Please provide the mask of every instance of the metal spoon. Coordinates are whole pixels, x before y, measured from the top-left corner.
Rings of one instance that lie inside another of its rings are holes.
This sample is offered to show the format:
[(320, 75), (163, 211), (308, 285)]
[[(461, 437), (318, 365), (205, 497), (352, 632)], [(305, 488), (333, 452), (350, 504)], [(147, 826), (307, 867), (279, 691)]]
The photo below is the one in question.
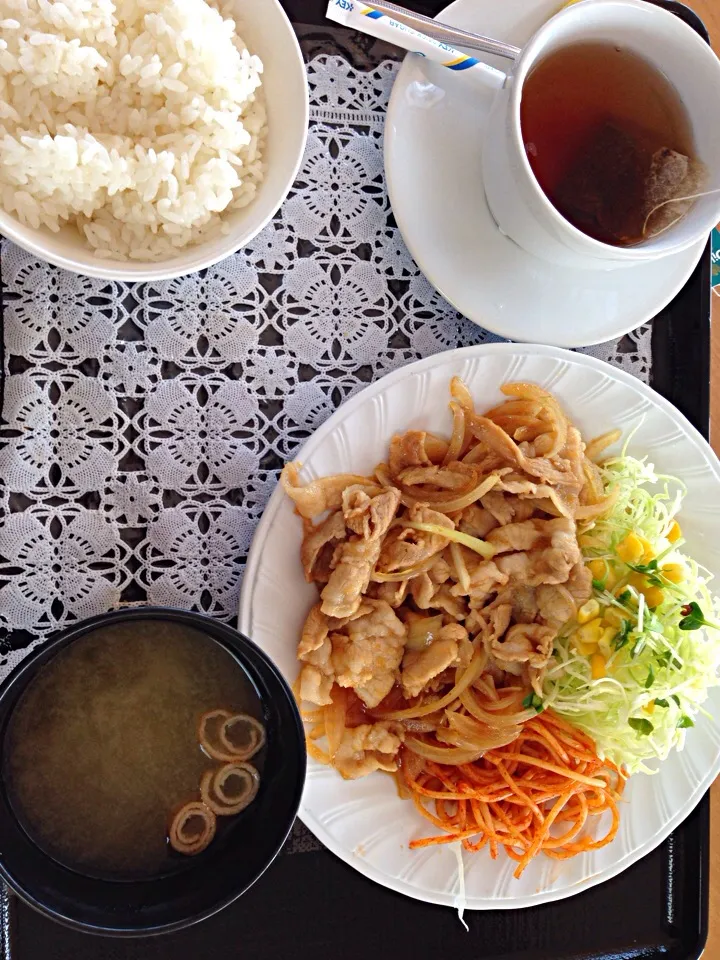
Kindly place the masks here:
[(519, 47), (458, 28), (448, 26), (423, 15), (386, 0), (370, 0), (370, 5), (379, 12), (389, 15), (398, 21), (440, 42), (497, 55), (514, 61), (520, 57), (522, 51)]

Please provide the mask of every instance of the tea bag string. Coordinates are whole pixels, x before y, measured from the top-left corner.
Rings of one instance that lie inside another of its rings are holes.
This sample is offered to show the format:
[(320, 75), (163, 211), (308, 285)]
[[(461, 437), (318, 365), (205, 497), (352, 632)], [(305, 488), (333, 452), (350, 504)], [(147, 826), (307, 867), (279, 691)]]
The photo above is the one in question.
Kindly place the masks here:
[[(650, 210), (645, 219), (643, 226), (643, 236), (646, 235), (648, 222), (653, 215), (660, 209), (666, 205), (672, 203), (684, 202), (701, 198), (713, 195), (720, 193), (720, 188), (716, 188), (711, 190), (685, 196), (670, 198), (665, 200), (658, 204)], [(652, 236), (653, 239), (661, 235), (685, 217), (685, 212), (666, 225)]]

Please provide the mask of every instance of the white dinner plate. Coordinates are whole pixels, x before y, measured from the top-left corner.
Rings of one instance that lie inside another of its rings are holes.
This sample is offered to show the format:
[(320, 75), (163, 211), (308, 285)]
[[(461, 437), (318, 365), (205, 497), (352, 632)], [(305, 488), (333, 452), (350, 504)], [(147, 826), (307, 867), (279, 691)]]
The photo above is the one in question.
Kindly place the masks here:
[[(481, 164), (482, 147), (493, 91), (471, 77), (472, 71), (455, 72), (415, 54), (407, 55), (393, 87), (385, 130), (385, 166), (388, 190), (393, 212), (407, 247), (427, 278), (456, 309), (477, 324), (508, 339), (549, 343), (569, 347), (584, 346), (614, 339), (650, 320), (671, 301), (687, 281), (704, 250), (706, 240), (678, 254), (656, 261), (611, 270), (574, 268), (551, 264), (526, 252), (500, 232), (489, 211), (483, 190)], [(521, 46), (562, 4), (557, 0), (458, 0), (437, 16), (441, 21)], [(509, 61), (483, 55), (482, 59), (506, 72)]]
[[(660, 471), (682, 478), (689, 491), (680, 517), (688, 551), (711, 571), (720, 572), (720, 463), (700, 435), (672, 405), (635, 378), (596, 359), (555, 348), (535, 345), (489, 344), (444, 353), (416, 362), (375, 382), (341, 407), (308, 441), (299, 456), (305, 480), (339, 472), (368, 473), (386, 457), (390, 436), (414, 427), (449, 434), (448, 387), (451, 376), (460, 375), (469, 386), (479, 411), (500, 401), (499, 385), (512, 380), (533, 381), (554, 392), (587, 439), (614, 427), (635, 431), (629, 452), (640, 457), (647, 455)], [(541, 856), (535, 859), (518, 881), (512, 877), (516, 864), (503, 854), (494, 862), (486, 849), (476, 854), (464, 854), (467, 906), (476, 909), (519, 908), (567, 897), (616, 875), (656, 847), (692, 811), (720, 769), (720, 728), (713, 718), (701, 717), (687, 735), (685, 750), (673, 753), (654, 776), (635, 776), (629, 781), (622, 806), (620, 831), (611, 845), (560, 863)], [(407, 842), (433, 831), (409, 802), (398, 798), (393, 778), (379, 772), (357, 781), (343, 781), (337, 772), (310, 759), (300, 817), (324, 845), (364, 875), (392, 889), (428, 902), (453, 905), (457, 891), (458, 873), (454, 851), (444, 847), (411, 851)], [(306, 614), (317, 598), (316, 587), (305, 582), (299, 556), (303, 527), (279, 486), (271, 497), (256, 534), (246, 569), (238, 627), (268, 653), (291, 683), (297, 676), (296, 646)], [(710, 713), (720, 716), (720, 688), (713, 689), (707, 705)]]

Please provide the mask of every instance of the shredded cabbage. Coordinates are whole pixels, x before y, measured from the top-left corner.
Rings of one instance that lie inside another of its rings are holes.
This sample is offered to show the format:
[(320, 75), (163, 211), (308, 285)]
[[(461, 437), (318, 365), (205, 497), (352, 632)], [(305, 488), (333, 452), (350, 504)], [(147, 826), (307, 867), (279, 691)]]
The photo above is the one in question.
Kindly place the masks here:
[[(595, 741), (599, 754), (624, 767), (628, 773), (656, 771), (647, 761), (664, 759), (673, 748), (683, 749), (685, 729), (692, 726), (710, 687), (720, 683), (720, 629), (705, 624), (718, 618), (720, 603), (708, 590), (710, 575), (682, 552), (683, 539), (671, 543), (668, 537), (686, 491), (680, 480), (657, 475), (652, 464), (623, 454), (604, 463), (600, 473), (607, 493), (617, 488), (618, 496), (608, 513), (581, 528), (580, 541), (586, 563), (594, 559), (606, 562), (604, 579), (593, 579), (593, 593), (605, 615), (611, 607), (624, 617), (611, 640), (603, 634), (598, 651), (605, 660), (604, 675), (593, 679), (592, 656), (578, 651), (574, 636), (578, 623), (566, 624), (555, 641), (554, 655), (543, 682), (543, 703), (588, 733)], [(651, 557), (632, 564), (623, 562), (616, 549), (631, 532), (649, 542)], [(656, 585), (662, 592), (662, 602), (650, 608), (638, 586), (638, 577), (644, 585)], [(683, 582), (673, 584), (661, 571), (665, 564), (679, 564)], [(688, 628), (688, 607), (692, 602), (694, 623)], [(679, 626), (685, 616), (685, 630)]]
[(450, 845), (457, 860), (458, 874), (458, 890), (454, 900), (454, 907), (457, 912), (459, 921), (469, 934), (469, 927), (464, 918), (467, 903), (464, 865), (463, 858), (463, 848), (461, 840)]

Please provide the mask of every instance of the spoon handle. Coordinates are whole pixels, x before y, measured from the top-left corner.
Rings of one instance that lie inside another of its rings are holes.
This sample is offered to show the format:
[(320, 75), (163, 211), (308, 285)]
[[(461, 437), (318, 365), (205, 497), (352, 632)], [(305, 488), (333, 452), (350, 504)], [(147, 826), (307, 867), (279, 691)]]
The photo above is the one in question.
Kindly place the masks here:
[(448, 26), (421, 14), (417, 13), (387, 0), (370, 0), (370, 6), (382, 13), (384, 13), (440, 42), (497, 55), (512, 60), (517, 60), (522, 52), (519, 47), (458, 28)]

